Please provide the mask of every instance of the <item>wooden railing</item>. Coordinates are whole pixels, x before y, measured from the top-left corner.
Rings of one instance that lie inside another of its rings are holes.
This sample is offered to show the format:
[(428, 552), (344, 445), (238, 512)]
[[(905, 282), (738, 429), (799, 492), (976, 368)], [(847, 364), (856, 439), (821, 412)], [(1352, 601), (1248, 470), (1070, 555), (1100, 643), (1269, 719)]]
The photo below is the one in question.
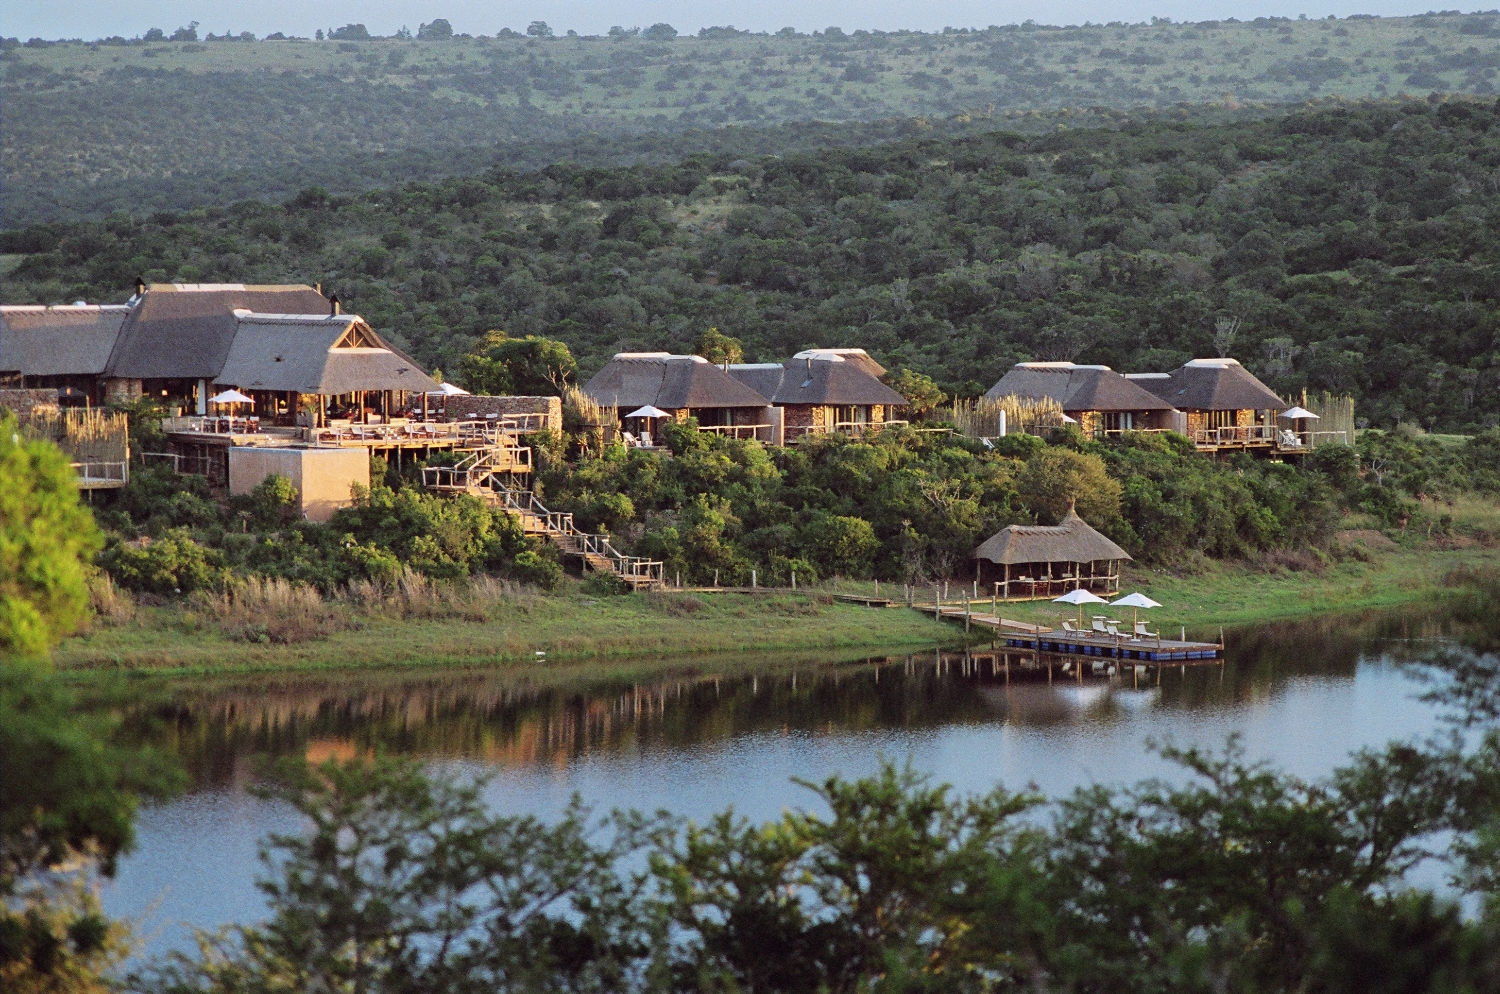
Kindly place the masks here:
[(1227, 426), (1194, 430), (1190, 436), (1197, 445), (1227, 446), (1257, 444), (1275, 444), (1278, 429), (1271, 425), (1249, 425), (1247, 426)]
[(83, 461), (70, 463), (72, 467), (78, 475), (80, 486), (87, 488), (91, 486), (102, 486), (123, 485), (128, 482), (128, 461), (108, 460), (106, 461)]
[(901, 426), (909, 426), (909, 422), (904, 420), (892, 420), (881, 422), (836, 422), (831, 425), (792, 426), (785, 429), (784, 437), (787, 442), (797, 441), (814, 435), (835, 434), (842, 434), (859, 437), (867, 433), (874, 433), (888, 427)]
[(756, 424), (754, 425), (722, 425), (700, 426), (699, 430), (706, 433), (719, 434), (728, 437), (742, 439), (760, 439), (760, 431), (764, 430), (769, 434), (772, 426), (768, 424)]

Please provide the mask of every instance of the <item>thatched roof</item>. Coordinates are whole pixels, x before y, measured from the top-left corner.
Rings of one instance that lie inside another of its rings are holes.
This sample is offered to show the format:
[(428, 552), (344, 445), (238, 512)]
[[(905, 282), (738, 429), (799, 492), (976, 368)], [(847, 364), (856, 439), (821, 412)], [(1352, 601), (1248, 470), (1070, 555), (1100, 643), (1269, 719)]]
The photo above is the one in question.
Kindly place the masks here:
[(1227, 358), (1194, 359), (1165, 376), (1142, 376), (1132, 380), (1180, 410), (1217, 411), (1285, 409), (1289, 405), (1233, 359)]
[(1000, 564), (1056, 562), (1078, 563), (1133, 559), (1123, 549), (1083, 521), (1074, 511), (1070, 510), (1062, 522), (1055, 526), (1010, 525), (989, 538), (974, 551), (974, 558), (987, 560)]
[(884, 384), (872, 370), (881, 368), (871, 360), (867, 363), (845, 353), (855, 352), (864, 357), (863, 350), (809, 350), (782, 364), (739, 364), (729, 366), (729, 375), (779, 405), (798, 404), (825, 405), (881, 405), (902, 406), (908, 403), (906, 398)]
[(96, 375), (104, 371), (122, 325), (130, 311), (126, 305), (74, 305), (70, 306), (0, 306), (0, 370), (30, 376)]
[(138, 298), (124, 324), (105, 372), (114, 378), (215, 378), (223, 367), (236, 331), (236, 308), (263, 313), (321, 315), (330, 313), (330, 303), (319, 291), (304, 285), (182, 284), (153, 284)]
[(865, 350), (858, 348), (811, 348), (796, 353), (792, 359), (799, 360), (825, 358), (835, 358), (854, 364), (878, 379), (886, 373), (886, 369), (873, 359)]
[(235, 331), (225, 364), (214, 380), (218, 384), (248, 390), (288, 391), (329, 396), (354, 392), (391, 390), (421, 392), (438, 389), (438, 384), (403, 353), (388, 346), (358, 315), (327, 315), (253, 314), (242, 310), (234, 315)]
[(582, 387), (583, 393), (602, 406), (630, 409), (651, 405), (668, 411), (701, 408), (765, 407), (769, 403), (765, 396), (725, 373), (723, 369), (698, 356), (673, 355), (666, 353), (619, 353)]
[(1031, 400), (1050, 399), (1056, 401), (1066, 413), (1091, 412), (1131, 412), (1173, 409), (1171, 404), (1106, 366), (1098, 365), (1079, 365), (1069, 362), (1031, 362), (1017, 364), (986, 392), (985, 399), (997, 399), (1012, 395)]

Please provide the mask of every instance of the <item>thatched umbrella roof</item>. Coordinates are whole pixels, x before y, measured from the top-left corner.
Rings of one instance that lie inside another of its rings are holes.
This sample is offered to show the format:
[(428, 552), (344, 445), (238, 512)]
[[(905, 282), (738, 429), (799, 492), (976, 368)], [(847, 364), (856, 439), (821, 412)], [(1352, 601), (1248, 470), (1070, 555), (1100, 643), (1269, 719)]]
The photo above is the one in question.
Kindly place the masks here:
[(1070, 509), (1063, 521), (1056, 526), (1010, 525), (989, 538), (975, 550), (974, 557), (1002, 564), (1049, 562), (1080, 563), (1113, 560), (1132, 560), (1131, 556), (1115, 543), (1089, 525)]

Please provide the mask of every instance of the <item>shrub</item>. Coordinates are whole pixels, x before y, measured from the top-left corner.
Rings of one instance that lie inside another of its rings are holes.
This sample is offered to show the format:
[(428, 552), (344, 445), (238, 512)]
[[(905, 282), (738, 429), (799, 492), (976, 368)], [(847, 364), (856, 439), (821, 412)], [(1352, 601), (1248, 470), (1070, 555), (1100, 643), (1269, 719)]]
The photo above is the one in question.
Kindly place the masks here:
[(169, 529), (161, 537), (134, 542), (112, 541), (100, 555), (99, 564), (120, 585), (131, 590), (162, 595), (178, 594), (222, 587), (226, 578), (222, 554), (199, 544), (183, 529)]
[(513, 579), (546, 590), (553, 590), (560, 586), (564, 574), (562, 567), (557, 561), (530, 550), (526, 550), (516, 554), (506, 571)]

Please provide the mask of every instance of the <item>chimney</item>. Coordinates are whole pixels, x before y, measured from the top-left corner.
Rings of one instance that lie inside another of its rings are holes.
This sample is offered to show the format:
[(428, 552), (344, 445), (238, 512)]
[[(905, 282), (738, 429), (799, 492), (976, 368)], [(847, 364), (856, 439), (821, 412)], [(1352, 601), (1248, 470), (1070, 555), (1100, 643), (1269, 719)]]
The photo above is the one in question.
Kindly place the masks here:
[(329, 296), (330, 310), (330, 316), (337, 316), (341, 314), (341, 303), (336, 293)]
[(143, 295), (146, 288), (146, 285), (142, 277), (138, 275), (135, 279), (134, 283), (136, 296), (139, 297)]

